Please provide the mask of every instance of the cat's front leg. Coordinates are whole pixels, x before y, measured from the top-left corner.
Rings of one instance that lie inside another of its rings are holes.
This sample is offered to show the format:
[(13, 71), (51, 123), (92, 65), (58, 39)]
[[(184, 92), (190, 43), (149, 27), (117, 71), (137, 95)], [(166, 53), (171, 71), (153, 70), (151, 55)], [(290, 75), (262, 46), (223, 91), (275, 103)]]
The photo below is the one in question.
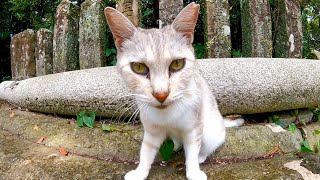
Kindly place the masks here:
[(159, 132), (151, 131), (145, 131), (143, 141), (141, 146), (140, 155), (140, 161), (138, 166), (136, 169), (129, 172), (125, 175), (125, 180), (142, 180), (146, 179), (149, 173), (151, 166), (158, 151), (160, 147), (166, 136), (164, 132), (157, 131)]
[(201, 146), (201, 136), (197, 132), (196, 130), (192, 130), (194, 131), (188, 133), (185, 137), (186, 138), (184, 141), (184, 148), (186, 159), (186, 175), (188, 180), (207, 180), (207, 178), (206, 174), (202, 171), (201, 172), (198, 160), (199, 153)]

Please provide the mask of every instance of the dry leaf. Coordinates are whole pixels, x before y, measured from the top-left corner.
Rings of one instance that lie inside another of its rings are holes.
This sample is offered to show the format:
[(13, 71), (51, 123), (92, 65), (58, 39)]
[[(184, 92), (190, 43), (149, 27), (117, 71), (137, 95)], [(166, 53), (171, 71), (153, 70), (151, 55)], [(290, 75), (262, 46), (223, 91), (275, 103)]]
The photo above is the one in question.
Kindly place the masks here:
[(60, 148), (59, 151), (60, 154), (66, 156), (68, 155), (68, 150), (67, 152), (64, 148)]
[(37, 130), (38, 132), (39, 129), (37, 125), (34, 125), (33, 130)]
[(15, 116), (14, 112), (11, 112), (9, 116), (11, 118), (13, 118)]
[(269, 157), (267, 156), (272, 157), (279, 149), (280, 145), (279, 145), (274, 148), (268, 153), (263, 157)]
[(43, 136), (41, 137), (40, 138), (36, 143), (36, 144), (40, 144), (47, 138)]

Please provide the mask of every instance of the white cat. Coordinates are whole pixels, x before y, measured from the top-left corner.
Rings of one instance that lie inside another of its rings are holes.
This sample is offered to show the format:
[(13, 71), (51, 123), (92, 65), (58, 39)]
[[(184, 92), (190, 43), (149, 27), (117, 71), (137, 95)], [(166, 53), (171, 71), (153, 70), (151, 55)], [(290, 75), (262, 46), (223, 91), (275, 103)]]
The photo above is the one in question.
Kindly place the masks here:
[(244, 123), (242, 119), (234, 121), (224, 120), (218, 109), (216, 101), (206, 82), (194, 69), (195, 56), (192, 45), (194, 30), (197, 21), (199, 9), (199, 4), (191, 3), (181, 11), (172, 24), (161, 29), (143, 29), (134, 27), (132, 23), (123, 15), (115, 9), (108, 7), (105, 10), (106, 18), (113, 35), (117, 49), (117, 68), (119, 72), (128, 86), (135, 95), (136, 102), (140, 110), (140, 118), (144, 128), (144, 136), (141, 148), (139, 165), (135, 170), (128, 172), (125, 176), (125, 180), (142, 180), (147, 178), (150, 169), (156, 155), (161, 145), (166, 138), (170, 137), (174, 142), (176, 150), (183, 145), (186, 159), (186, 175), (189, 180), (202, 180), (207, 179), (206, 174), (200, 170), (199, 163), (204, 162), (209, 155), (225, 142), (225, 126), (238, 126)]

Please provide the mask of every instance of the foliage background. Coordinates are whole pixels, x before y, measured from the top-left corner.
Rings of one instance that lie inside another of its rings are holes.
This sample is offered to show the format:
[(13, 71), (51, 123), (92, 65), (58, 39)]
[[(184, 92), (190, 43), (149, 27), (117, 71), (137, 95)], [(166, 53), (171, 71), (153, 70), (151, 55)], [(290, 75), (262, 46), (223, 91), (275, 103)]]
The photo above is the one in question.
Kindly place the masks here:
[[(53, 31), (55, 10), (61, 0), (1, 0), (0, 3), (0, 82), (4, 80), (9, 80), (11, 75), (10, 64), (10, 40), (13, 35), (29, 28), (36, 30), (40, 28), (47, 28)], [(301, 0), (301, 9), (303, 20), (303, 58), (315, 58), (311, 51), (314, 49), (320, 51), (320, 0)], [(229, 0), (230, 8), (231, 39), (232, 41), (232, 57), (241, 57), (242, 53), (241, 21), (240, 6), (240, 0)], [(144, 28), (153, 28), (158, 27), (159, 11), (159, 5), (158, 0), (140, 0), (140, 26)], [(205, 51), (204, 44), (204, 35), (202, 18), (202, 14), (200, 13), (195, 31), (194, 46), (197, 58), (204, 58)], [(110, 40), (107, 44), (106, 52), (108, 65), (114, 65), (116, 61), (116, 52), (110, 31), (111, 30), (107, 29), (107, 39)], [(116, 0), (105, 0), (109, 6), (115, 7)], [(201, 0), (184, 0), (185, 5), (191, 2), (201, 3)], [(85, 0), (70, 0), (79, 5)], [(274, 5), (276, 0), (269, 0), (272, 8)]]

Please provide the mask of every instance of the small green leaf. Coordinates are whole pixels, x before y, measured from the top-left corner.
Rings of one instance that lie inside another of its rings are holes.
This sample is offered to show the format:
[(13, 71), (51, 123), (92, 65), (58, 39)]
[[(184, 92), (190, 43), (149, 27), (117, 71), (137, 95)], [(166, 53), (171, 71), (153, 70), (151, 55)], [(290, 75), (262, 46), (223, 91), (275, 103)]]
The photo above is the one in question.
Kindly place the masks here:
[(293, 123), (292, 122), (289, 126), (289, 131), (292, 133), (294, 133), (296, 129), (296, 125)]
[(174, 145), (173, 141), (170, 139), (166, 139), (161, 146), (159, 151), (161, 156), (164, 161), (166, 161), (170, 159), (173, 153)]
[(81, 111), (77, 114), (81, 117), (84, 117), (86, 113), (84, 112), (86, 111)]
[(317, 148), (319, 154), (320, 151), (320, 139), (317, 144)]
[(303, 142), (302, 140), (301, 147), (300, 151), (303, 152), (313, 152), (313, 150), (311, 149), (309, 144), (307, 140), (304, 140)]
[(78, 127), (83, 127), (83, 117), (77, 116), (77, 123)]
[(110, 125), (104, 124), (102, 126), (102, 130), (106, 132), (110, 132), (117, 131), (120, 130), (115, 127)]
[(304, 119), (300, 120), (303, 125), (306, 126), (306, 123)]
[(83, 117), (83, 121), (89, 128), (93, 128), (94, 124), (94, 120), (90, 117), (86, 116)]
[(320, 134), (320, 130), (316, 129), (314, 129), (314, 135), (319, 135)]
[(89, 113), (89, 117), (93, 119), (94, 122), (95, 120), (95, 113), (91, 111)]
[(83, 117), (85, 116), (85, 112), (84, 111), (80, 111), (77, 115), (77, 123), (78, 127), (83, 127)]
[(272, 122), (282, 127), (283, 128), (285, 128), (285, 126), (283, 122), (281, 121), (279, 116), (275, 115), (271, 117), (268, 118), (272, 120)]

